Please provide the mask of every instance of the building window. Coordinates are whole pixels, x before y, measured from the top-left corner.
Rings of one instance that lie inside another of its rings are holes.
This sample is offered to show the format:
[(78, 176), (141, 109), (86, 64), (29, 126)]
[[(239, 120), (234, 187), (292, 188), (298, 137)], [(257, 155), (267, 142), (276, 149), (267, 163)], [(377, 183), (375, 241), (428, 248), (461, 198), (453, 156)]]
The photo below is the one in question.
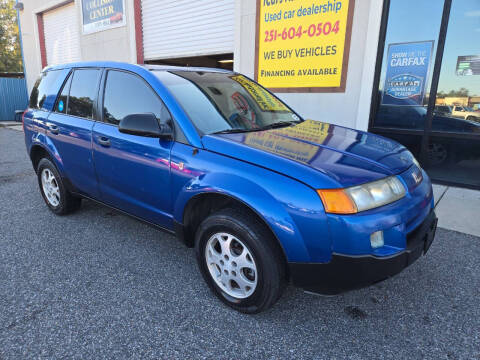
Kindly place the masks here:
[[(480, 7), (478, 0), (434, 0), (426, 2), (411, 0), (386, 0), (385, 5), (381, 39), (385, 39), (379, 46), (379, 58), (373, 96), (370, 130), (394, 139), (405, 145), (420, 159), (434, 181), (476, 187), (480, 186), (480, 43), (475, 41), (478, 30), (478, 14)], [(437, 46), (440, 50), (437, 58)], [(408, 18), (408, 26), (404, 25)]]

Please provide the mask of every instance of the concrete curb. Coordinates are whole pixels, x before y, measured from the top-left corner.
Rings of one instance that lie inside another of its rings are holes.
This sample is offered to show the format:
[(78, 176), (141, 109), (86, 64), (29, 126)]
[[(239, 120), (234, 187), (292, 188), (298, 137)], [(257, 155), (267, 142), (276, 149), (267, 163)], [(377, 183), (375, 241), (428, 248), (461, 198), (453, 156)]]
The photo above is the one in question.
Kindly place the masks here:
[(0, 127), (8, 127), (17, 126), (21, 126), (22, 124), (21, 122), (13, 121), (0, 121)]

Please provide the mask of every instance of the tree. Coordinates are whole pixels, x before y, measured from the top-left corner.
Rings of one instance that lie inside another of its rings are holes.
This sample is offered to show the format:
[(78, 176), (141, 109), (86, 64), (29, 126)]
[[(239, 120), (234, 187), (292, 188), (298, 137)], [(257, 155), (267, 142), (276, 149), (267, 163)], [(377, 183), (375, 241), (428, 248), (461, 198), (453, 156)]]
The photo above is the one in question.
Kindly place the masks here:
[(23, 72), (22, 60), (19, 35), (16, 11), (14, 8), (15, 2), (14, 0), (0, 0), (0, 72)]
[(469, 95), (469, 90), (463, 87), (459, 88), (461, 89), (454, 91), (456, 90), (451, 90), (448, 94), (447, 96), (452, 97), (468, 97)]

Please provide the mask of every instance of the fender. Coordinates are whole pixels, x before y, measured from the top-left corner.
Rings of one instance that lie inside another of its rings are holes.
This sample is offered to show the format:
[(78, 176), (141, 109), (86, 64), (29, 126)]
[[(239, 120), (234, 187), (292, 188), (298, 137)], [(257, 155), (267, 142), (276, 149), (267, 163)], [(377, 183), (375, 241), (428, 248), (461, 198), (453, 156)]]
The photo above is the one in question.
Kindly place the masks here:
[[(63, 164), (59, 155), (55, 148), (53, 148), (56, 152), (52, 152), (52, 148), (48, 147), (42, 142), (34, 139), (31, 144), (29, 154), (31, 160), (32, 158), (32, 153), (35, 148), (42, 148), (49, 156), (63, 180), (68, 190), (72, 193), (78, 193), (78, 191), (65, 174), (63, 168)], [(42, 133), (42, 137), (47, 138), (43, 135)], [(35, 171), (38, 169), (34, 169)]]
[[(236, 174), (220, 172), (206, 174), (190, 179), (179, 192), (174, 203), (174, 220), (183, 224), (184, 211), (190, 201), (194, 200), (196, 196), (207, 193), (222, 194), (241, 202), (257, 213), (272, 231), (284, 252), (287, 261), (328, 261), (331, 255), (331, 251), (321, 251), (320, 257), (315, 243), (320, 243), (318, 238), (312, 240), (311, 235), (316, 234), (323, 228), (323, 234), (328, 235), (326, 219), (321, 219), (323, 207), (319, 199), (315, 199), (316, 193), (303, 184), (283, 176), (270, 173), (267, 181), (275, 181), (275, 177), (283, 177), (275, 193), (267, 191), (265, 186), (258, 182)], [(311, 232), (313, 224), (317, 226), (316, 232)], [(312, 199), (317, 202), (317, 206), (312, 206)], [(302, 229), (306, 224), (308, 228)], [(330, 241), (325, 241), (323, 246)]]
[(40, 139), (32, 144), (32, 148), (36, 145), (43, 147), (44, 150), (49, 154), (61, 176), (65, 179), (65, 173), (64, 168), (63, 161), (58, 151), (53, 143), (48, 137), (43, 134), (42, 134)]

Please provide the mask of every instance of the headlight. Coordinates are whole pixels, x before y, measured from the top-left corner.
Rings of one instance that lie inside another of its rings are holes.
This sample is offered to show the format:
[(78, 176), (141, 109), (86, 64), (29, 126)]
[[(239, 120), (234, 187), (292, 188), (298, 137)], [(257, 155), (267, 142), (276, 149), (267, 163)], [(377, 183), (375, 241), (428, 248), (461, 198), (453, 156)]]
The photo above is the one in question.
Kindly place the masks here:
[(326, 212), (340, 214), (352, 214), (388, 204), (398, 200), (405, 196), (405, 188), (399, 179), (395, 176), (391, 176), (377, 181), (361, 185), (343, 189), (333, 189), (317, 190), (324, 205)]

